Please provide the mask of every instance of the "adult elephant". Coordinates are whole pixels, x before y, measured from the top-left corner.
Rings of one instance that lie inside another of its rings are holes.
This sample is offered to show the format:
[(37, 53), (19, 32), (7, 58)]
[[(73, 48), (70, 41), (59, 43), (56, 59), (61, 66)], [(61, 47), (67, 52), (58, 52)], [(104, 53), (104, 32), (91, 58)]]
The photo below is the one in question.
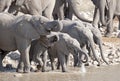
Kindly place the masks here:
[[(98, 4), (99, 11), (98, 9), (99, 12), (98, 13), (100, 17), (100, 23), (101, 21), (102, 25), (107, 26), (106, 35), (104, 36), (110, 37), (113, 31), (113, 20), (115, 16), (117, 16), (120, 23), (120, 9), (119, 10), (120, 7), (119, 2), (120, 4), (120, 0), (113, 0), (115, 1), (111, 0), (100, 0), (96, 3)], [(119, 30), (120, 28), (120, 24), (119, 25)], [(97, 0), (93, 0), (94, 2)], [(107, 20), (106, 18), (107, 16)]]
[[(51, 19), (52, 19), (52, 13), (54, 8), (55, 2), (55, 0), (17, 0), (15, 4), (15, 6), (19, 6), (17, 10), (27, 14), (36, 15), (43, 15), (48, 18)], [(14, 8), (14, 5), (11, 7)]]
[[(64, 33), (58, 32), (57, 34), (59, 38), (59, 40), (52, 46), (48, 48), (48, 54), (50, 58), (52, 69), (53, 71), (54, 69), (54, 59), (57, 58), (58, 58), (58, 65), (59, 63), (58, 68), (60, 64), (61, 65), (62, 71), (62, 72), (66, 72), (67, 70), (66, 66), (67, 64), (68, 57), (70, 53), (73, 54), (73, 55), (78, 57), (82, 63), (88, 62), (88, 55), (84, 52), (81, 50), (79, 42), (75, 39), (71, 37), (71, 36), (66, 33)], [(82, 55), (85, 55), (85, 59), (81, 59)]]
[(88, 50), (90, 55), (91, 55), (90, 52), (91, 50), (95, 59), (98, 63), (99, 66), (100, 64), (100, 59), (99, 61), (98, 56), (95, 51), (94, 44), (97, 43), (99, 45), (101, 53), (102, 58), (105, 63), (108, 64), (108, 63), (105, 58), (103, 52), (102, 47), (101, 34), (99, 30), (94, 28), (91, 28), (91, 30), (85, 25), (81, 22), (68, 20), (62, 20), (63, 26), (63, 30), (62, 28), (61, 32), (67, 33), (72, 37), (76, 39), (77, 39), (80, 44), (81, 48), (83, 48), (84, 50), (85, 46), (86, 46)]
[(79, 12), (78, 7), (79, 3), (78, 5), (79, 1), (80, 0), (56, 0), (55, 9), (54, 7), (53, 15), (56, 14), (57, 14), (57, 16), (61, 19), (59, 20), (63, 20), (65, 15), (64, 14), (64, 8), (67, 4), (69, 9), (68, 10), (69, 14), (68, 12), (68, 18), (71, 19), (72, 19), (72, 15), (74, 14), (77, 18), (83, 21), (91, 23), (92, 21), (86, 19), (82, 16), (81, 16)]
[[(62, 26), (60, 22), (56, 21), (48, 21), (50, 20), (42, 16), (37, 16), (25, 15), (18, 17), (17, 18), (12, 15), (3, 13), (0, 13), (0, 18), (1, 16), (0, 21), (0, 49), (2, 49), (4, 51), (11, 51), (18, 50), (21, 54), (19, 63), (17, 69), (18, 72), (29, 72), (30, 70), (29, 55), (29, 51), (31, 44), (32, 41), (36, 39), (40, 38), (40, 35), (47, 35), (51, 33), (51, 31), (57, 31), (61, 30)], [(2, 58), (0, 58), (0, 67), (2, 67)]]

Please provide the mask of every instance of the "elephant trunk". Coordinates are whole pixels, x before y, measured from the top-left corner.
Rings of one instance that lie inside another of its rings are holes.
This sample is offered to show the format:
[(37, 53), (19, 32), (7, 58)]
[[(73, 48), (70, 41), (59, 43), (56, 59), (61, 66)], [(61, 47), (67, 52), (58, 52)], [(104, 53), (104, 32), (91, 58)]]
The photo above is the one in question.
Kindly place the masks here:
[(92, 38), (88, 38), (89, 40), (90, 45), (93, 55), (95, 59), (98, 63), (98, 67), (100, 64), (100, 60), (99, 62), (98, 56), (95, 51), (94, 46), (94, 42)]
[[(79, 52), (79, 57), (82, 63), (88, 63), (89, 59), (89, 58), (88, 54), (87, 54), (81, 50), (77, 52)], [(82, 58), (83, 55), (85, 55), (85, 60), (83, 59)]]
[(93, 21), (88, 20), (82, 16), (80, 14), (78, 8), (77, 10), (77, 6), (76, 2), (77, 4), (76, 0), (69, 0), (69, 3), (72, 9), (75, 16), (79, 19), (85, 22), (91, 23)]
[(62, 30), (63, 26), (62, 22), (57, 20), (56, 20), (52, 21), (52, 22), (48, 24), (49, 29), (52, 31), (57, 32)]
[(103, 26), (107, 25), (106, 24), (105, 17), (105, 12), (106, 0), (100, 0), (99, 3), (100, 16), (100, 20)]
[(99, 40), (99, 45), (101, 56), (104, 62), (108, 65), (110, 64), (107, 62), (103, 53), (102, 42), (102, 40)]

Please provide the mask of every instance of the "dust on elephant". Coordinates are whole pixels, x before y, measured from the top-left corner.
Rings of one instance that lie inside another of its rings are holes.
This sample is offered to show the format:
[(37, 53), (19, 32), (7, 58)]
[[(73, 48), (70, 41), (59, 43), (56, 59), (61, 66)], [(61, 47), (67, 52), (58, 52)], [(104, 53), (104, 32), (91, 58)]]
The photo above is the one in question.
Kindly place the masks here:
[(10, 7), (13, 8), (13, 11), (11, 8), (11, 11), (15, 12), (14, 11), (14, 7), (18, 7), (18, 9), (17, 10), (27, 14), (36, 15), (43, 15), (48, 18), (51, 19), (52, 19), (52, 13), (54, 8), (55, 2), (55, 0), (17, 0), (15, 4)]
[(59, 20), (63, 20), (65, 15), (64, 14), (64, 6), (68, 5), (69, 10), (67, 11), (69, 12), (68, 17), (69, 19), (73, 19), (72, 18), (73, 13), (77, 18), (83, 21), (91, 23), (92, 21), (89, 20), (84, 18), (84, 17), (80, 15), (78, 7), (79, 3), (78, 5), (79, 1), (80, 0), (56, 0), (55, 8), (54, 9), (53, 14), (57, 14), (57, 16), (61, 19)]
[(39, 66), (38, 70), (39, 70), (41, 66), (42, 70), (42, 72), (45, 72), (47, 59), (47, 54), (48, 56), (47, 50), (49, 47), (55, 45), (53, 44), (59, 40), (59, 37), (56, 35), (51, 34), (49, 35), (39, 37), (41, 38), (33, 41), (32, 40), (30, 51), (29, 55), (30, 53), (30, 61), (34, 61), (34, 62), (38, 63), (38, 68)]
[[(95, 59), (98, 63), (99, 66), (100, 64), (100, 60), (99, 60), (95, 51), (94, 45), (96, 41), (97, 44), (98, 42), (100, 49), (102, 58), (105, 63), (108, 64), (106, 60), (105, 59), (104, 55), (103, 54), (101, 43), (102, 43), (101, 40), (98, 39), (102, 39), (99, 37), (101, 37), (101, 33), (99, 33), (101, 32), (97, 33), (98, 29), (96, 32), (96, 28), (95, 31), (93, 30), (94, 28), (92, 29), (91, 30), (87, 27), (85, 27), (85, 26), (82, 22), (67, 20), (62, 20), (63, 26), (63, 30), (62, 28), (61, 32), (67, 33), (72, 37), (76, 39), (77, 39), (80, 44), (81, 48), (83, 48), (84, 50), (85, 46), (87, 47), (89, 51), (91, 50)], [(91, 31), (92, 30), (92, 33)], [(95, 39), (95, 42), (94, 41)]]
[[(13, 15), (2, 13), (0, 13), (0, 49), (7, 51), (11, 51), (18, 50), (21, 54), (19, 63), (17, 69), (18, 72), (29, 72), (30, 70), (29, 54), (29, 50), (31, 45), (31, 42), (36, 39), (40, 38), (40, 35), (48, 35), (52, 32), (50, 31), (60, 31), (62, 27), (62, 24), (58, 21), (48, 21), (50, 20), (42, 16), (35, 16), (27, 15), (23, 15), (19, 17), (14, 17)], [(2, 67), (2, 60), (0, 57), (0, 65), (1, 63), (0, 67)]]
[[(88, 62), (88, 57), (86, 53), (81, 50), (79, 42), (75, 39), (70, 36), (66, 33), (64, 33), (58, 32), (57, 35), (59, 36), (59, 40), (52, 46), (48, 48), (48, 54), (50, 58), (52, 70), (54, 70), (54, 58), (58, 58), (58, 62), (60, 63), (62, 70), (62, 72), (66, 72), (67, 70), (66, 71), (66, 66), (68, 58), (68, 56), (70, 53), (78, 57), (79, 57), (79, 58), (83, 64), (83, 62)], [(81, 59), (82, 55), (85, 55), (85, 59)], [(78, 54), (76, 53), (74, 52), (78, 52)]]

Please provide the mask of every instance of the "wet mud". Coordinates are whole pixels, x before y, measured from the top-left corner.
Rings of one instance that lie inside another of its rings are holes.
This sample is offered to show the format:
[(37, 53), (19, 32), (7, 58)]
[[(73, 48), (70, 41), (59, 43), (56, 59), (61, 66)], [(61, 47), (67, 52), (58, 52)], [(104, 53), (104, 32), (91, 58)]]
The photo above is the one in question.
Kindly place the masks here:
[(117, 65), (103, 66), (99, 67), (91, 66), (86, 68), (87, 72), (85, 73), (80, 72), (80, 68), (76, 67), (77, 68), (71, 67), (67, 68), (71, 71), (64, 73), (63, 73), (59, 70), (60, 71), (55, 70), (57, 71), (43, 72), (45, 73), (41, 72), (33, 72), (25, 74), (25, 73), (8, 72), (0, 72), (0, 81), (120, 81), (120, 66), (119, 64)]

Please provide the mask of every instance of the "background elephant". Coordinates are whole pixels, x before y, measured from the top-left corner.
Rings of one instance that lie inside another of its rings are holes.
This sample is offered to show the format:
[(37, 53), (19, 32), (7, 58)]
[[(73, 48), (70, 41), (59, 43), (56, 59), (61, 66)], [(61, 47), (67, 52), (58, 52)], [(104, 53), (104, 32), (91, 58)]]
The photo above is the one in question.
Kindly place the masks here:
[[(44, 72), (46, 67), (47, 58), (48, 52), (47, 54), (47, 49), (51, 46), (53, 46), (55, 42), (57, 42), (59, 39), (60, 38), (56, 35), (51, 34), (49, 35), (39, 37), (41, 38), (33, 41), (32, 40), (30, 51), (29, 55), (30, 53), (30, 61), (35, 61), (33, 62), (39, 63), (38, 66), (39, 67), (41, 67), (42, 68), (42, 72)], [(39, 69), (41, 68), (37, 68)]]
[(14, 8), (15, 10), (17, 9), (14, 7), (18, 7), (17, 10), (22, 12), (26, 14), (37, 15), (43, 15), (48, 18), (50, 19), (54, 18), (52, 16), (53, 8), (54, 10), (55, 0), (17, 0), (15, 4), (12, 4), (11, 8), (13, 9), (9, 10), (14, 12)]
[(59, 20), (63, 20), (65, 16), (64, 13), (64, 8), (66, 6), (70, 9), (66, 9), (69, 11), (66, 12), (65, 13), (69, 12), (68, 13), (68, 18), (71, 19), (72, 19), (72, 16), (73, 14), (79, 19), (86, 22), (93, 22), (91, 21), (86, 19), (82, 16), (81, 16), (79, 12), (78, 7), (79, 3), (78, 5), (79, 1), (80, 0), (56, 0), (55, 8), (54, 9), (53, 14), (57, 14), (57, 16), (61, 19)]
[(13, 0), (0, 0), (0, 12), (8, 12), (8, 11)]
[[(41, 16), (38, 16), (24, 15), (16, 18), (12, 15), (3, 13), (0, 13), (0, 49), (2, 49), (4, 51), (12, 51), (17, 50), (21, 53), (20, 60), (17, 70), (19, 72), (23, 72), (24, 69), (24, 72), (29, 72), (30, 70), (29, 55), (29, 51), (31, 43), (34, 40), (40, 38), (40, 35), (47, 35), (51, 33), (51, 31), (60, 31), (62, 27), (61, 23), (58, 21), (48, 21), (50, 20)], [(3, 64), (2, 63), (1, 59), (0, 57), (0, 62), (1, 62), (0, 64)], [(1, 65), (0, 65), (1, 68), (3, 66)]]
[[(59, 39), (54, 45), (49, 48), (48, 49), (48, 54), (50, 58), (52, 69), (53, 70), (54, 70), (54, 66), (53, 61), (54, 63), (54, 58), (58, 58), (58, 64), (59, 62), (62, 68), (62, 72), (66, 72), (67, 70), (66, 71), (66, 66), (69, 54), (71, 53), (72, 54), (79, 57), (82, 62), (83, 64), (83, 62), (87, 62), (88, 61), (88, 57), (86, 53), (85, 53), (81, 50), (79, 42), (75, 39), (70, 36), (66, 33), (62, 33), (61, 32), (57, 33), (59, 37)], [(86, 60), (81, 59), (82, 55), (85, 55), (85, 58)], [(78, 54), (74, 53), (77, 52), (78, 52)], [(59, 68), (59, 65), (58, 66)]]
[[(95, 3), (97, 8), (95, 10), (98, 12), (95, 12), (97, 15), (94, 21), (95, 21), (95, 23), (99, 21), (100, 19), (100, 23), (101, 21), (102, 25), (107, 26), (105, 37), (106, 35), (107, 37), (111, 36), (111, 34), (113, 31), (113, 20), (115, 17), (116, 15), (118, 17), (119, 23), (120, 21), (120, 13), (119, 15), (120, 11), (120, 8), (119, 10), (120, 6), (119, 7), (120, 0), (113, 0), (115, 1), (109, 0), (98, 0), (100, 1), (96, 0), (92, 0), (94, 3), (94, 5)], [(120, 28), (120, 22), (119, 24), (119, 30)]]
[[(99, 66), (100, 64), (100, 60), (99, 60), (97, 55), (95, 51), (94, 45), (96, 41), (97, 44), (98, 42), (100, 49), (102, 58), (104, 61), (104, 62), (108, 64), (107, 61), (106, 61), (104, 56), (103, 53), (101, 44), (102, 44), (101, 38), (101, 34), (99, 30), (96, 31), (96, 28), (95, 31), (93, 27), (93, 29), (90, 30), (87, 26), (86, 28), (85, 26), (82, 22), (67, 20), (62, 20), (63, 26), (63, 28), (61, 32), (67, 33), (72, 37), (76, 39), (77, 39), (80, 44), (81, 48), (84, 49), (85, 47), (86, 46), (88, 50), (88, 51), (90, 55), (90, 50), (92, 50), (93, 55), (95, 59), (98, 63)], [(99, 31), (98, 33), (96, 32)], [(92, 32), (90, 31), (92, 30)], [(95, 39), (95, 42), (94, 41)]]

